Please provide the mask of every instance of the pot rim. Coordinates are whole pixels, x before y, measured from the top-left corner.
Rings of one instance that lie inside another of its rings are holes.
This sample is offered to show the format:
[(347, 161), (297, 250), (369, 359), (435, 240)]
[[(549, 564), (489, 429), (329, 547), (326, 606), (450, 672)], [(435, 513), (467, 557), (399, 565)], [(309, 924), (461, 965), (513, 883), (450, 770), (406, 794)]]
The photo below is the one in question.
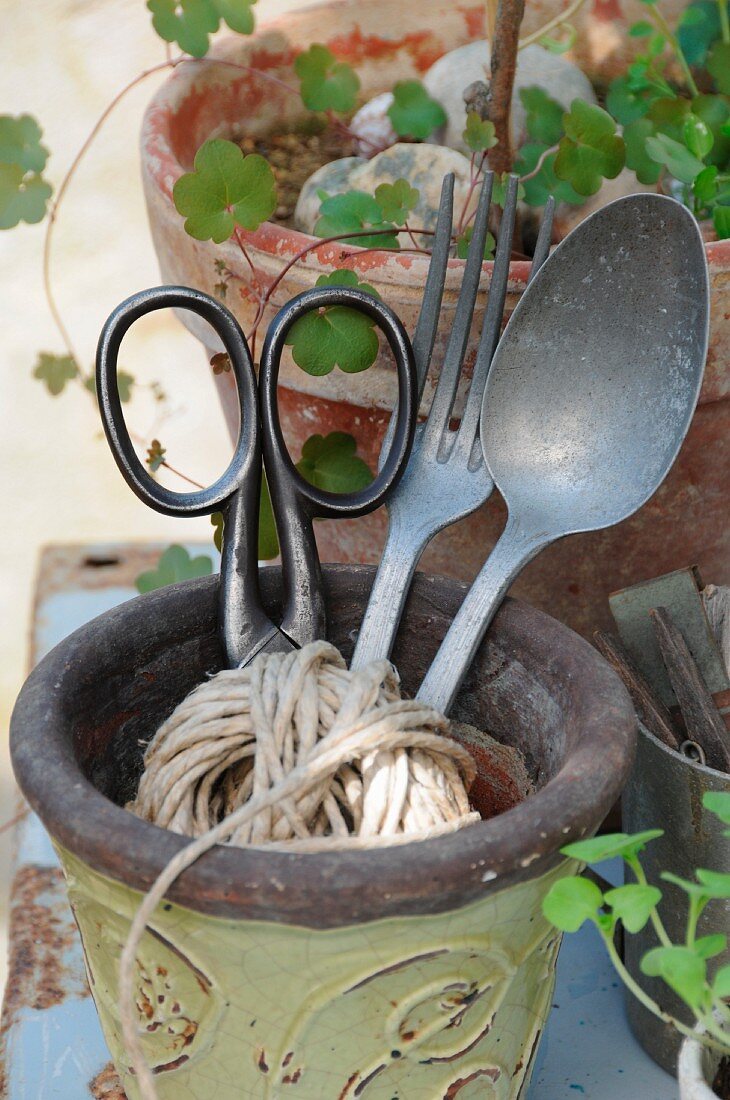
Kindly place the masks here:
[[(504, 813), (448, 835), (383, 850), (303, 854), (217, 846), (179, 877), (167, 896), (182, 905), (217, 916), (274, 920), (313, 927), (332, 927), (390, 916), (449, 911), (513, 882), (538, 877), (559, 862), (558, 848), (595, 830), (621, 791), (633, 763), (636, 721), (630, 699), (616, 674), (586, 641), (549, 616), (521, 602), (507, 598), (490, 629), (506, 649), (530, 660), (561, 695), (568, 751), (559, 771), (536, 794)], [(71, 746), (69, 711), (83, 681), (89, 685), (118, 665), (135, 640), (135, 668), (162, 649), (213, 630), (217, 615), (218, 578), (214, 576), (167, 587), (128, 601), (75, 631), (38, 664), (20, 693), (11, 722), (11, 759), (20, 788), (57, 843), (97, 870), (140, 891), (147, 890), (170, 858), (186, 844), (187, 839), (137, 818), (99, 792), (81, 772)], [(370, 583), (373, 567), (326, 566), (325, 581), (332, 591)], [(465, 585), (439, 577), (442, 613), (452, 617), (462, 600)], [(263, 595), (277, 584), (278, 568), (261, 569)], [(415, 582), (432, 600), (434, 579), (419, 573)]]
[[(181, 163), (174, 150), (170, 135), (169, 118), (192, 91), (200, 71), (199, 62), (191, 61), (178, 65), (156, 92), (146, 108), (142, 124), (141, 147), (144, 169), (166, 201), (172, 202), (172, 188), (177, 179), (188, 170)], [(374, 253), (359, 246), (338, 243), (314, 248), (308, 256), (326, 267), (341, 264), (346, 256), (351, 265), (365, 271), (381, 268), (394, 271), (404, 266), (413, 280), (425, 279), (429, 257), (421, 254)], [(233, 80), (230, 67), (224, 64), (225, 58), (274, 30), (281, 30), (302, 17), (309, 19), (318, 12), (330, 15), (333, 9), (356, 10), (351, 0), (323, 0), (298, 12), (285, 13), (261, 22), (250, 36), (223, 35), (215, 44), (207, 56), (211, 62), (220, 61), (221, 85)], [(254, 231), (241, 230), (241, 234), (250, 245), (279, 260), (290, 258), (319, 239), (314, 236), (267, 221)], [(730, 267), (730, 240), (704, 242), (708, 263), (717, 268)], [(532, 261), (511, 261), (510, 280), (519, 284), (527, 282)], [(448, 261), (447, 281), (461, 279), (465, 260), (455, 258)], [(360, 6), (364, 3), (370, 6), (379, 0), (358, 0)], [(483, 267), (491, 271), (494, 261), (485, 261)]]

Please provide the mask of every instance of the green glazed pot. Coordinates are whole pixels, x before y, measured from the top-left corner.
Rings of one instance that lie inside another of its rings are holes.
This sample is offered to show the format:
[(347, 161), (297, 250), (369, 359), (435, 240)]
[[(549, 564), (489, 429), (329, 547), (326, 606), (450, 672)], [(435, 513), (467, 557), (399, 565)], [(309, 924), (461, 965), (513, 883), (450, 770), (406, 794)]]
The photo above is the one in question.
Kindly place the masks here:
[[(308, 1100), (467, 1100), (487, 1097), (512, 1100), (524, 1094), (551, 999), (558, 939), (541, 914), (541, 902), (552, 881), (576, 869), (558, 855), (561, 845), (595, 831), (625, 781), (633, 756), (636, 719), (618, 678), (585, 641), (540, 612), (508, 599), (492, 624), (453, 715), (473, 728), (463, 736), (478, 765), (472, 800), (486, 820), (449, 836), (379, 851), (302, 855), (218, 846), (180, 876), (148, 928), (137, 955), (137, 999), (140, 1032), (161, 1100), (240, 1100), (244, 1097)], [(142, 894), (185, 839), (138, 819), (121, 808), (137, 787), (144, 745), (165, 716), (206, 674), (222, 667), (216, 629), (216, 579), (206, 578), (150, 593), (98, 618), (67, 639), (38, 666), (21, 693), (12, 722), (13, 763), (21, 788), (54, 840), (67, 877), (70, 900), (81, 932), (91, 988), (107, 1041), (130, 1100), (139, 1096), (120, 1038), (117, 968), (121, 949)], [(417, 576), (394, 654), (407, 693), (415, 691), (464, 594), (458, 581)], [(365, 567), (328, 567), (325, 574), (332, 640), (348, 657), (374, 572)], [(536, 792), (523, 801), (509, 751), (495, 753), (479, 731), (520, 752)], [(266, 569), (261, 580), (264, 598), (275, 615), (278, 569)]]

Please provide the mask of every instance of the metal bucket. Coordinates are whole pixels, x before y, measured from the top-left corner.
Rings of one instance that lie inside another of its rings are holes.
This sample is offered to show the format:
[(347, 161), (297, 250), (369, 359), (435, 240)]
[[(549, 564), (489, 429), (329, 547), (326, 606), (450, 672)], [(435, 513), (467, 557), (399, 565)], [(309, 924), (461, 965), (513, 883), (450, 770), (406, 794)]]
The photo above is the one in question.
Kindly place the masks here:
[[(479, 768), (473, 799), (487, 821), (431, 841), (369, 852), (300, 855), (227, 847), (214, 848), (178, 879), (145, 935), (137, 959), (138, 1024), (160, 1097), (169, 1100), (239, 1100), (243, 1097), (409, 1100), (427, 1096), (512, 1100), (524, 1094), (551, 999), (558, 939), (541, 914), (541, 899), (555, 879), (576, 869), (557, 854), (561, 845), (595, 830), (625, 782), (633, 755), (635, 719), (628, 697), (612, 671), (589, 645), (550, 617), (509, 599), (493, 622), (453, 715), (521, 752), (536, 792), (523, 801), (477, 731), (468, 740)], [(81, 931), (92, 992), (110, 1049), (130, 1100), (139, 1096), (121, 1044), (117, 1004), (119, 954), (141, 894), (186, 840), (138, 819), (121, 808), (137, 787), (143, 747), (168, 711), (222, 661), (216, 631), (217, 581), (206, 578), (153, 592), (103, 615), (67, 639), (40, 664), (22, 691), (12, 722), (12, 758), (20, 786), (52, 836), (67, 875), (70, 899)], [(459, 582), (419, 575), (414, 584), (394, 655), (407, 693), (418, 685), (464, 594)], [(324, 572), (332, 640), (348, 657), (373, 576), (371, 568), (334, 566)], [(278, 569), (263, 571), (263, 597), (275, 615)]]
[[(683, 943), (686, 935), (687, 898), (681, 889), (660, 879), (660, 872), (667, 871), (691, 880), (697, 867), (730, 873), (730, 848), (722, 823), (702, 806), (705, 791), (730, 791), (730, 776), (697, 763), (667, 747), (640, 725), (634, 767), (622, 799), (623, 824), (627, 833), (662, 827), (664, 835), (648, 845), (641, 857), (648, 881), (662, 890), (663, 896), (659, 911), (672, 942)], [(647, 1053), (669, 1073), (675, 1074), (682, 1036), (654, 1016), (627, 992), (627, 1012), (632, 1030)], [(647, 977), (640, 972), (641, 957), (659, 942), (648, 924), (640, 933), (625, 937), (625, 961), (632, 976), (665, 1010), (691, 1026), (696, 1022), (685, 1005), (660, 979)], [(730, 933), (730, 901), (712, 901), (699, 920), (698, 934)], [(730, 961), (730, 951), (711, 960), (710, 972)]]

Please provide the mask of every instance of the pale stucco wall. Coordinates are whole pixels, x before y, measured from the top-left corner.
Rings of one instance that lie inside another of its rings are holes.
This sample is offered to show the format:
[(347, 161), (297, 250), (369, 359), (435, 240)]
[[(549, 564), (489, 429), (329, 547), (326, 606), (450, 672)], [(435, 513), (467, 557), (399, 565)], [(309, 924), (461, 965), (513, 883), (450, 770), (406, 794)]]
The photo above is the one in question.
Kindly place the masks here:
[[(145, 510), (122, 482), (102, 440), (91, 400), (77, 388), (53, 400), (31, 374), (37, 351), (64, 351), (44, 300), (41, 273), (43, 227), (22, 227), (0, 235), (0, 476), (4, 517), (0, 550), (0, 823), (13, 813), (14, 788), (6, 749), (9, 714), (26, 669), (28, 628), (38, 547), (47, 542), (149, 539), (175, 541), (209, 537), (208, 520), (174, 521)], [(0, 0), (0, 113), (31, 113), (40, 120), (51, 155), (46, 176), (57, 186), (95, 120), (114, 95), (140, 71), (164, 59), (164, 46), (152, 31), (143, 0)], [(160, 78), (153, 76), (116, 109), (82, 167), (59, 214), (52, 278), (61, 309), (82, 361), (91, 364), (99, 328), (111, 308), (127, 294), (160, 281), (148, 233), (139, 177), (137, 138), (143, 108)], [(200, 479), (209, 477), (224, 466), (230, 449), (208, 371), (199, 346), (163, 313), (130, 343), (124, 363), (142, 380), (160, 379), (172, 397), (169, 417), (161, 422), (151, 402), (139, 402), (130, 416), (140, 435), (159, 434), (173, 462)], [(0, 988), (4, 977), (7, 880), (11, 837), (0, 835)], [(298, 4), (303, 0), (259, 0), (258, 16)]]

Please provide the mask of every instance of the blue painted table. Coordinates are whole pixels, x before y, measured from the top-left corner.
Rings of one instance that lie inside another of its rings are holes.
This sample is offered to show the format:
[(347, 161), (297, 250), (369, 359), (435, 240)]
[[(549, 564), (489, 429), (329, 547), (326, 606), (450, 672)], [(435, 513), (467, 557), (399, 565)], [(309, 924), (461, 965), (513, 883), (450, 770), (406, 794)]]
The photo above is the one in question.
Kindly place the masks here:
[[(9, 980), (4, 1001), (0, 1054), (0, 1096), (8, 1100), (125, 1100), (116, 1082), (86, 982), (81, 947), (65, 895), (61, 872), (46, 833), (35, 815), (27, 814), (18, 822), (11, 901)], [(633, 1037), (625, 1019), (622, 990), (592, 928), (566, 938), (559, 957), (554, 1003), (526, 1100), (679, 1100), (676, 1082), (645, 1055)], [(32, 637), (32, 658), (38, 660), (73, 629), (134, 594), (134, 576), (155, 564), (161, 548), (124, 546), (47, 548), (41, 562)], [(613, 882), (622, 873), (619, 864), (600, 869)], [(207, 552), (197, 545), (190, 552)]]

